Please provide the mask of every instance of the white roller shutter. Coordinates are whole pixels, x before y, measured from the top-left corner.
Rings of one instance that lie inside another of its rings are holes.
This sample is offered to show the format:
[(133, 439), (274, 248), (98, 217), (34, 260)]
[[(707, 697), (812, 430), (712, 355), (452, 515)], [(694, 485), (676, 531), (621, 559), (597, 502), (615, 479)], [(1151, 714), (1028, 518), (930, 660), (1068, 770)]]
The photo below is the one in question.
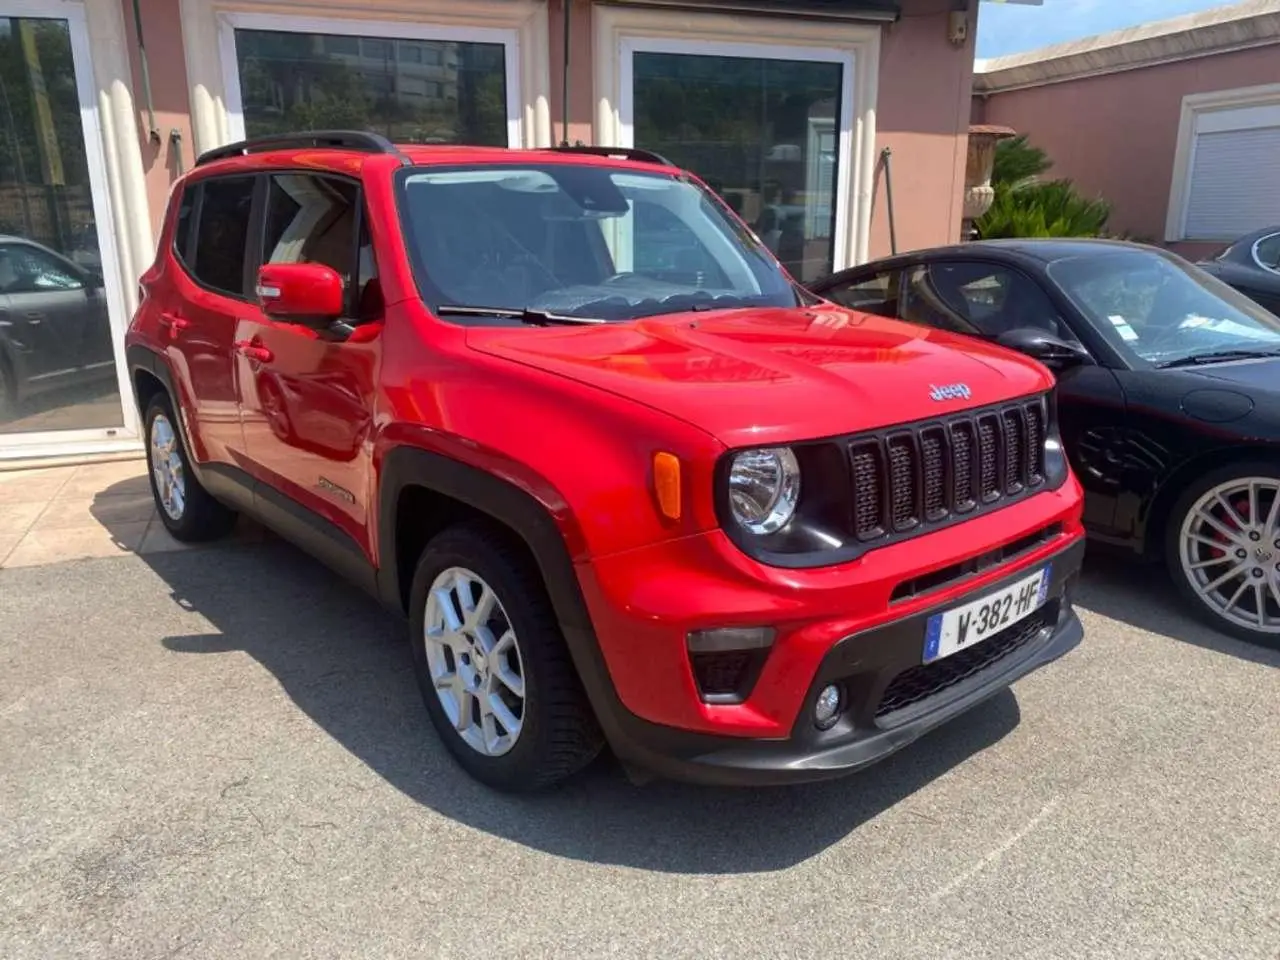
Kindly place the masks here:
[(1280, 224), (1280, 108), (1274, 106), (1203, 114), (1197, 121), (1187, 196), (1185, 235), (1188, 239), (1229, 241), (1254, 230)]

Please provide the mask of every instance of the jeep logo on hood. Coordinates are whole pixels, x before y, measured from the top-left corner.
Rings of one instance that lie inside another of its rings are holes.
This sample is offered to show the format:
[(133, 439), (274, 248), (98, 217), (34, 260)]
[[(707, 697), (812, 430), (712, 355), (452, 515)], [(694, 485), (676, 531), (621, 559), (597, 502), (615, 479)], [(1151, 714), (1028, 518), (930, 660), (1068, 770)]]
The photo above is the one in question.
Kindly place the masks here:
[(971, 398), (971, 391), (968, 385), (963, 383), (958, 383), (940, 386), (931, 386), (930, 398), (935, 401), (942, 401), (956, 399), (962, 399), (967, 400)]

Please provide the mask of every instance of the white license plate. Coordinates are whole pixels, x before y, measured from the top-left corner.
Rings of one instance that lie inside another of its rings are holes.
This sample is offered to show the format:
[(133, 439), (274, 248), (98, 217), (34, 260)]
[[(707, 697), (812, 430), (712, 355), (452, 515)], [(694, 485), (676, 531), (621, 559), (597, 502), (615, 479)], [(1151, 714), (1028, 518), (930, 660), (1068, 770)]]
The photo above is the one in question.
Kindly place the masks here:
[(1031, 616), (1046, 602), (1052, 567), (1049, 565), (1026, 577), (980, 599), (931, 617), (927, 625), (923, 659), (926, 664), (949, 657), (990, 637)]

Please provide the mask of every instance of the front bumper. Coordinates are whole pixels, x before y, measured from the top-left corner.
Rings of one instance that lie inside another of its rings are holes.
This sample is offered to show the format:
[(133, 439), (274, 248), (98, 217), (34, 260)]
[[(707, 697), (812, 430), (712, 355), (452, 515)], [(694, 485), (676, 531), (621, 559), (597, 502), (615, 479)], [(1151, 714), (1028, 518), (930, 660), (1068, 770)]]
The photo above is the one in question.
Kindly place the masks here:
[[(1046, 600), (1036, 615), (950, 658), (925, 666), (920, 665), (928, 617), (1014, 582), (1028, 574), (1025, 566), (960, 601), (953, 600), (895, 621), (849, 635), (831, 647), (815, 673), (789, 737), (782, 739), (750, 739), (691, 732), (644, 721), (632, 715), (607, 724), (612, 748), (625, 761), (667, 778), (720, 785), (767, 785), (822, 780), (847, 774), (876, 762), (1011, 685), (1015, 681), (1066, 654), (1081, 642), (1084, 630), (1071, 605), (1072, 588), (1078, 576), (1085, 545), (1081, 539), (1049, 558), (1053, 568)], [(812, 722), (812, 707), (821, 688), (833, 682), (843, 686), (847, 707), (838, 724), (822, 732)]]

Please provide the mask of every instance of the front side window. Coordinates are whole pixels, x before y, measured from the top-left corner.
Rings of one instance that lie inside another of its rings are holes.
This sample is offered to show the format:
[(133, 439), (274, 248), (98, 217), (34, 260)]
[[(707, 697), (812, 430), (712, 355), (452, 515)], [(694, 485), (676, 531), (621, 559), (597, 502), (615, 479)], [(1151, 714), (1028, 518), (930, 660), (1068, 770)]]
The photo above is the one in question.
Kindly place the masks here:
[(1194, 266), (1156, 252), (1138, 251), (1114, 251), (1106, 253), (1064, 259), (1049, 266), (1050, 276), (1108, 340), (1125, 355), (1157, 365), (1175, 364), (1228, 351), (1280, 350), (1280, 320), (1243, 295)]
[(877, 273), (869, 278), (832, 287), (823, 291), (823, 295), (833, 302), (851, 309), (888, 317), (898, 317), (900, 271), (894, 270)]
[(208, 179), (201, 183), (202, 197), (196, 232), (193, 272), (199, 282), (212, 290), (238, 297), (244, 296), (244, 267), (250, 229), (250, 217), (255, 181), (251, 176)]
[(994, 339), (1014, 329), (1034, 329), (1061, 337), (1066, 332), (1048, 296), (1038, 284), (1022, 273), (1002, 265), (982, 262), (957, 261), (936, 263), (913, 269), (908, 308), (913, 316), (933, 317), (931, 325)]
[(803, 297), (764, 246), (727, 213), (713, 195), (678, 175), (629, 171), (577, 164), (405, 170), (399, 181), (401, 218), (414, 255), (420, 286), (429, 304), (539, 310), (562, 315), (617, 320), (692, 310), (755, 306), (796, 306)]
[(0, 293), (9, 294), (36, 293), (83, 289), (84, 285), (83, 279), (71, 265), (47, 252), (26, 244), (7, 244), (0, 247)]
[(270, 179), (263, 239), (263, 262), (314, 264), (328, 266), (341, 276), (348, 296), (349, 312), (354, 318), (370, 315), (370, 285), (376, 278), (371, 244), (363, 216), (359, 189), (354, 183), (342, 179), (298, 173), (272, 175)]

